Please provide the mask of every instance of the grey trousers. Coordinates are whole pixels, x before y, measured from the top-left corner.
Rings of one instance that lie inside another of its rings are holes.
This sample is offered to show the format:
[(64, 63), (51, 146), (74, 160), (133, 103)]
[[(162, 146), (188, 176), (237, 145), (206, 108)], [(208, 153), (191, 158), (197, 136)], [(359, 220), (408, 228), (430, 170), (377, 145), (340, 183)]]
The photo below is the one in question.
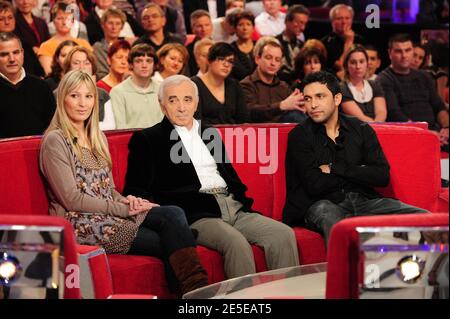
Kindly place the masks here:
[(383, 215), (388, 214), (400, 214), (423, 213), (429, 213), (425, 210), (411, 205), (408, 205), (398, 200), (390, 198), (383, 198), (369, 199), (358, 193), (351, 192), (346, 194), (345, 200), (338, 204), (335, 204), (328, 200), (319, 200), (310, 207), (306, 213), (305, 218), (305, 222), (307, 227), (323, 234), (325, 239), (325, 243), (328, 244), (329, 235), (334, 224), (345, 218), (359, 216)]
[(267, 217), (256, 213), (249, 213), (241, 211), (242, 204), (234, 199), (232, 194), (228, 195), (222, 194), (214, 194), (221, 209), (222, 218), (204, 218), (195, 222), (190, 226), (199, 232), (197, 243), (206, 247), (216, 250), (222, 254), (224, 258), (224, 264), (225, 274), (228, 279), (242, 276), (256, 272), (253, 253), (250, 244), (254, 244), (264, 248), (267, 266), (270, 270), (275, 269), (299, 265), (298, 253), (295, 235), (291, 227)]

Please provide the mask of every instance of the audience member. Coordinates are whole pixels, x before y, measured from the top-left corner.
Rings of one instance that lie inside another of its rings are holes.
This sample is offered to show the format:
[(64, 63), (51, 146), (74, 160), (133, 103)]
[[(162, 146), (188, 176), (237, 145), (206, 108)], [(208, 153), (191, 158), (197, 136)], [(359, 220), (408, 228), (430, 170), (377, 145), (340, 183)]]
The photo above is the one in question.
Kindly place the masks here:
[(209, 12), (211, 20), (216, 18), (225, 16), (226, 8), (226, 0), (215, 0), (217, 1), (211, 0), (187, 0), (189, 1), (183, 0), (183, 9), (186, 25), (186, 29), (188, 34), (195, 33), (192, 27), (192, 23), (189, 24), (188, 22), (191, 21), (191, 17), (193, 12), (199, 10), (203, 10)]
[(368, 57), (369, 58), (368, 63), (368, 70), (367, 79), (370, 80), (375, 80), (377, 76), (376, 72), (381, 65), (381, 58), (378, 50), (375, 46), (370, 44), (366, 44), (365, 46)]
[(178, 43), (182, 44), (182, 41), (177, 37), (170, 33), (165, 31), (163, 27), (167, 24), (167, 20), (161, 7), (153, 3), (148, 3), (144, 8), (142, 12), (141, 17), (142, 25), (146, 33), (133, 44), (140, 44), (144, 43), (150, 45), (157, 52), (160, 48), (166, 44), (171, 43)]
[(428, 61), (430, 56), (430, 53), (428, 49), (425, 45), (421, 45), (421, 44), (416, 43), (414, 44), (413, 45), (413, 58), (411, 61), (411, 68), (416, 70), (420, 69), (424, 69), (429, 63), (431, 61)]
[(56, 90), (63, 75), (63, 69), (64, 61), (66, 57), (73, 47), (77, 46), (78, 44), (72, 40), (66, 40), (61, 42), (56, 49), (52, 59), (51, 67), (51, 71), (49, 75), (44, 79), (49, 86), (52, 92)]
[(199, 70), (197, 74), (199, 76), (206, 73), (207, 72), (208, 64), (208, 52), (210, 48), (214, 43), (214, 41), (209, 38), (205, 38), (201, 40), (196, 42), (194, 46), (194, 51), (193, 49), (195, 60), (199, 68)]
[[(15, 33), (16, 27), (16, 23), (15, 12), (14, 8), (10, 2), (6, 1), (0, 1), (0, 32), (11, 32)], [(44, 72), (34, 51), (32, 47), (28, 44), (22, 42), (22, 46), (24, 51), (24, 61), (23, 66), (26, 72), (33, 75), (40, 77), (44, 76)]]
[[(57, 2), (65, 2), (68, 6), (67, 11), (73, 13), (72, 24), (70, 31), (71, 38), (79, 38), (83, 39), (87, 41), (89, 40), (88, 38), (87, 29), (85, 24), (79, 20), (79, 9), (76, 0), (57, 0)], [(50, 36), (54, 36), (56, 33), (55, 26), (53, 21), (48, 23), (48, 28)]]
[(294, 66), (294, 83), (292, 87), (293, 89), (297, 88), (297, 89), (301, 90), (301, 84), (303, 79), (310, 74), (316, 72), (321, 71), (326, 64), (326, 60), (321, 50), (315, 47), (303, 47), (298, 54), (295, 59)]
[[(64, 74), (65, 74), (72, 70), (82, 70), (90, 74), (95, 82), (96, 80), (96, 61), (95, 56), (92, 52), (85, 48), (80, 46), (75, 46), (68, 54), (64, 61), (63, 68)], [(116, 128), (114, 116), (112, 109), (111, 102), (108, 92), (101, 88), (97, 88), (99, 104), (99, 116), (98, 114), (100, 129), (103, 130), (112, 130)], [(53, 91), (56, 97), (57, 92)]]
[(112, 8), (108, 8), (104, 13), (101, 18), (101, 24), (104, 35), (104, 38), (97, 42), (93, 44), (94, 53), (97, 59), (97, 78), (101, 79), (107, 75), (110, 71), (110, 67), (107, 61), (108, 51), (113, 42), (119, 40), (119, 35), (121, 31), (126, 20), (125, 14), (121, 11), (117, 9)]
[[(102, 40), (104, 37), (104, 35), (100, 20), (104, 13), (108, 8), (114, 8), (113, 4), (113, 0), (96, 0), (94, 9), (91, 11), (84, 22), (86, 25), (88, 33), (89, 41), (92, 44)], [(126, 16), (127, 20), (124, 25), (118, 37), (129, 38), (134, 38), (135, 36), (139, 37), (143, 34), (143, 30), (139, 23), (128, 13), (124, 12)]]
[(161, 82), (166, 78), (173, 75), (180, 74), (189, 60), (189, 55), (187, 50), (182, 44), (176, 43), (170, 43), (165, 45), (156, 53), (159, 62), (158, 67), (158, 71), (154, 75), (152, 80), (156, 81)]
[(232, 71), (231, 76), (239, 81), (243, 79), (254, 72), (256, 66), (253, 54), (255, 43), (252, 38), (252, 35), (254, 31), (254, 15), (248, 11), (243, 11), (236, 16), (235, 21), (235, 28), (237, 40), (231, 44), (235, 50), (236, 54), (236, 60)]
[(293, 73), (294, 69), (294, 61), (305, 41), (306, 41), (304, 33), (309, 19), (310, 12), (304, 5), (294, 5), (288, 9), (285, 20), (285, 30), (276, 37), (282, 46), (283, 52), (283, 57), (282, 66), (278, 74), (279, 78), (289, 84), (292, 84), (294, 77)]
[(395, 199), (383, 197), (374, 190), (375, 187), (384, 187), (388, 185), (390, 177), (389, 166), (375, 132), (370, 125), (363, 123), (357, 119), (338, 113), (342, 97), (338, 80), (332, 74), (321, 71), (309, 75), (303, 80), (304, 88), (305, 104), (309, 117), (304, 123), (299, 125), (289, 133), (286, 157), (286, 201), (283, 214), (283, 222), (291, 226), (302, 226), (321, 233), (327, 244), (332, 226), (344, 218), (356, 216), (415, 213), (427, 212), (422, 209), (405, 204)]
[(152, 81), (152, 77), (157, 63), (157, 57), (152, 47), (146, 44), (139, 44), (132, 47), (128, 59), (129, 66), (131, 71), (131, 76), (113, 88), (110, 93), (117, 129), (138, 128), (142, 128), (152, 126), (162, 120), (163, 116), (157, 97), (159, 82)]
[(363, 39), (360, 35), (356, 34), (352, 28), (354, 14), (353, 7), (342, 4), (338, 4), (331, 9), (329, 15), (332, 28), (332, 32), (320, 40), (324, 43), (327, 50), (327, 69), (337, 73), (343, 70), (343, 60), (345, 52), (347, 52), (352, 45), (362, 43)]
[[(225, 278), (232, 278), (251, 274), (256, 272), (253, 253), (249, 242), (264, 248), (268, 270), (299, 265), (296, 240), (292, 228), (252, 210), (253, 200), (245, 196), (247, 188), (242, 182), (227, 157), (225, 148), (216, 129), (212, 128), (205, 132), (206, 127), (201, 125), (193, 116), (196, 110), (199, 95), (196, 84), (183, 75), (175, 75), (162, 82), (158, 96), (165, 115), (164, 119), (154, 126), (134, 133), (129, 144), (128, 166), (124, 194), (134, 194), (144, 199), (152, 199), (163, 205), (167, 204), (180, 206), (185, 211), (188, 222), (192, 228), (198, 231), (197, 243), (219, 252), (224, 258)], [(173, 148), (182, 149), (183, 163), (174, 158)], [(207, 146), (216, 143), (213, 157)]]
[(253, 122), (302, 122), (305, 118), (303, 103), (303, 94), (297, 89), (292, 92), (287, 83), (283, 82), (277, 77), (277, 73), (281, 66), (283, 53), (280, 42), (272, 37), (263, 37), (258, 40), (255, 46), (254, 52), (255, 60), (257, 67), (255, 71), (240, 82), (251, 118)]
[(104, 89), (106, 92), (110, 93), (111, 89), (120, 83), (129, 75), (129, 71), (128, 58), (131, 47), (127, 40), (118, 40), (113, 42), (109, 48), (107, 58), (107, 62), (110, 68), (109, 73), (104, 77), (97, 81), (97, 87)]
[(245, 4), (245, 0), (227, 0), (226, 3), (227, 9), (225, 17), (221, 17), (217, 18), (212, 21), (213, 27), (212, 39), (216, 42), (225, 42), (230, 43), (236, 40), (235, 30), (234, 26), (234, 22), (237, 14), (243, 11)]
[(185, 42), (187, 33), (185, 24), (184, 17), (181, 10), (176, 10), (169, 2), (169, 0), (152, 0), (152, 2), (160, 6), (163, 11), (163, 15), (165, 16), (166, 22), (164, 26), (164, 32), (172, 34), (179, 39), (183, 43)]
[(255, 26), (258, 33), (262, 36), (276, 36), (280, 34), (284, 31), (285, 27), (285, 18), (286, 14), (280, 11), (282, 4), (282, 0), (262, 0), (264, 11), (255, 18)]
[(72, 23), (73, 18), (73, 14), (67, 11), (66, 10), (68, 6), (66, 3), (61, 2), (57, 2), (52, 8), (51, 12), (52, 14), (52, 18), (55, 24), (56, 33), (53, 37), (46, 41), (42, 43), (37, 54), (40, 62), (46, 74), (50, 74), (51, 70), (51, 63), (57, 47), (60, 43), (66, 40), (72, 40), (79, 45), (84, 47), (92, 51), (92, 47), (90, 46), (89, 42), (83, 39), (77, 38), (72, 38), (70, 34), (70, 30)]
[(32, 75), (27, 74), (23, 68), (24, 54), (20, 40), (15, 34), (2, 32), (0, 35), (0, 95), (1, 99), (0, 134), (0, 138), (15, 137), (31, 135), (38, 135), (42, 134), (49, 123), (55, 109), (55, 101), (53, 95), (48, 86), (44, 81)]
[(411, 121), (424, 121), (428, 123), (429, 129), (435, 131), (440, 139), (442, 148), (448, 152), (448, 147), (449, 115), (442, 100), (436, 90), (435, 84), (431, 78), (425, 71), (411, 69), (411, 63), (413, 56), (413, 45), (411, 38), (408, 34), (396, 34), (390, 38), (388, 51), (391, 62), (391, 65), (381, 72), (378, 76), (376, 81), (381, 85), (384, 91), (387, 103), (388, 111), (388, 121), (406, 122)]
[[(430, 49), (430, 56), (431, 63), (424, 68), (432, 77), (435, 80), (438, 93), (443, 101), (446, 101), (445, 93), (445, 89), (449, 90), (448, 89), (449, 85), (448, 79), (449, 69), (449, 46), (448, 42), (442, 42), (437, 40), (433, 40), (428, 42)], [(446, 105), (448, 110), (448, 102)]]
[(384, 122), (387, 117), (387, 113), (386, 102), (383, 90), (379, 84), (371, 80), (367, 80), (368, 62), (369, 57), (365, 48), (359, 45), (354, 45), (346, 54), (344, 60), (344, 65), (345, 75), (344, 80), (341, 84), (342, 98), (342, 102), (341, 106), (344, 113), (355, 117), (364, 122)]
[(101, 245), (107, 253), (155, 256), (162, 259), (166, 265), (170, 265), (171, 271), (167, 271), (166, 275), (169, 283), (177, 282), (181, 294), (207, 285), (207, 275), (200, 263), (196, 250), (195, 240), (189, 227), (184, 213), (180, 208), (173, 206), (160, 206), (147, 200), (130, 195), (123, 197), (115, 188), (112, 172), (112, 162), (105, 135), (99, 130), (97, 92), (93, 79), (89, 74), (79, 70), (70, 72), (64, 76), (58, 90), (57, 110), (41, 144), (39, 159), (40, 169), (47, 182), (47, 190), (50, 201), (49, 213), (66, 219), (73, 225), (78, 243), (86, 245)]
[(15, 18), (16, 20), (16, 27), (15, 32), (21, 40), (21, 42), (32, 48), (35, 53), (37, 53), (41, 44), (49, 39), (50, 37), (47, 24), (44, 20), (33, 15), (32, 12), (33, 9), (37, 4), (36, 0), (15, 0), (16, 10)]
[(213, 30), (210, 14), (206, 11), (202, 10), (197, 10), (192, 13), (191, 18), (191, 24), (193, 33), (195, 36), (194, 40), (190, 43), (187, 47), (189, 54), (190, 59), (189, 62), (189, 71), (188, 73), (192, 76), (198, 73), (199, 69), (196, 63), (193, 53), (193, 49), (196, 42), (202, 39), (207, 38), (211, 38)]
[(207, 72), (202, 75), (193, 77), (192, 80), (198, 87), (199, 95), (197, 110), (195, 118), (207, 124), (237, 124), (249, 122), (249, 116), (242, 91), (237, 81), (229, 77), (235, 61), (235, 52), (232, 46), (224, 42), (218, 42), (211, 47), (208, 53), (208, 65)]

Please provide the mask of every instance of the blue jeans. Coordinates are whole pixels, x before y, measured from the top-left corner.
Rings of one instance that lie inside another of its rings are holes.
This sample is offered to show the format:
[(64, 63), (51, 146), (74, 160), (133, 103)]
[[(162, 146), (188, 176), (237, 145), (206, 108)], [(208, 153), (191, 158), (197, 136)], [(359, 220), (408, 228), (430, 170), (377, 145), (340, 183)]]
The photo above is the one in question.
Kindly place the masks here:
[(169, 257), (176, 251), (183, 248), (192, 247), (196, 246), (195, 238), (188, 224), (184, 211), (180, 208), (176, 206), (161, 206), (152, 208), (141, 225), (128, 253), (131, 255), (140, 255), (157, 257), (163, 260), (166, 276), (170, 291), (175, 292), (178, 288), (178, 282), (174, 273), (169, 263)]
[(346, 194), (345, 200), (338, 204), (335, 204), (328, 200), (319, 200), (310, 207), (306, 213), (305, 218), (305, 222), (307, 227), (324, 235), (326, 245), (328, 243), (329, 235), (334, 224), (345, 218), (359, 216), (365, 216), (389, 214), (429, 213), (426, 210), (413, 206), (405, 204), (398, 200), (390, 198), (381, 198), (369, 199), (363, 195), (351, 192)]

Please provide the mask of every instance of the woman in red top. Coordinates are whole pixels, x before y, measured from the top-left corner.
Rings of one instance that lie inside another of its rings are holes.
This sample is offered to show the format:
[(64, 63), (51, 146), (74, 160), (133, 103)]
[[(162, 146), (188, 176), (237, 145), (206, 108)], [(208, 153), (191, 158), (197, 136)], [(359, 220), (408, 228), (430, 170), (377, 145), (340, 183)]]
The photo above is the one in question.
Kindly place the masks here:
[(131, 47), (129, 43), (125, 40), (118, 40), (113, 42), (113, 43), (108, 50), (108, 54), (107, 61), (110, 66), (110, 72), (104, 77), (97, 82), (97, 86), (105, 90), (109, 93), (112, 88), (123, 81), (129, 74), (128, 57)]

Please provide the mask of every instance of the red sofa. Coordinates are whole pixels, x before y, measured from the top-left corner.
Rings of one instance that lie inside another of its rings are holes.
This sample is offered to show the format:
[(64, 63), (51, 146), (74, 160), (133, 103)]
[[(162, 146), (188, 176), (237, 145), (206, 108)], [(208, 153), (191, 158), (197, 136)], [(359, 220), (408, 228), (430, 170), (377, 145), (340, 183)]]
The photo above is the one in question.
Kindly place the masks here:
[[(376, 124), (374, 127), (391, 166), (391, 182), (389, 186), (380, 190), (384, 195), (398, 198), (408, 203), (436, 212), (448, 212), (448, 189), (442, 191), (440, 181), (439, 142), (435, 135), (419, 127), (401, 125)], [(219, 130), (225, 139), (227, 148), (230, 152), (235, 150), (236, 143), (231, 143), (229, 138), (231, 130), (235, 136), (254, 135), (255, 139), (244, 139), (245, 156), (243, 163), (233, 163), (242, 180), (249, 188), (248, 195), (255, 199), (254, 208), (264, 214), (277, 220), (281, 220), (285, 196), (285, 179), (284, 164), (288, 132), (295, 126), (291, 124), (256, 125), (220, 126)], [(3, 214), (40, 215), (48, 215), (48, 204), (43, 181), (38, 169), (38, 159), (39, 137), (29, 137), (16, 139), (0, 140), (0, 193), (3, 199), (0, 203), (0, 224)], [(79, 246), (79, 253), (86, 255), (97, 255), (97, 259), (91, 259), (92, 277), (94, 281), (95, 298), (105, 298), (112, 294), (154, 294), (161, 298), (170, 297), (165, 280), (162, 263), (159, 259), (151, 257), (120, 255), (107, 255), (99, 259), (94, 247)], [(107, 133), (113, 164), (113, 173), (118, 190), (122, 191), (127, 164), (127, 145), (132, 131), (116, 131)], [(326, 254), (323, 240), (320, 235), (302, 228), (295, 228), (301, 265), (326, 261)], [(202, 263), (208, 272), (210, 284), (225, 279), (222, 258), (217, 252), (203, 247), (198, 247)], [(256, 162), (248, 157), (248, 150), (270, 150), (271, 145), (277, 162), (277, 168), (273, 174), (260, 174), (260, 168), (268, 166), (263, 156), (256, 156)], [(257, 271), (267, 270), (263, 252), (259, 247), (253, 246)]]

